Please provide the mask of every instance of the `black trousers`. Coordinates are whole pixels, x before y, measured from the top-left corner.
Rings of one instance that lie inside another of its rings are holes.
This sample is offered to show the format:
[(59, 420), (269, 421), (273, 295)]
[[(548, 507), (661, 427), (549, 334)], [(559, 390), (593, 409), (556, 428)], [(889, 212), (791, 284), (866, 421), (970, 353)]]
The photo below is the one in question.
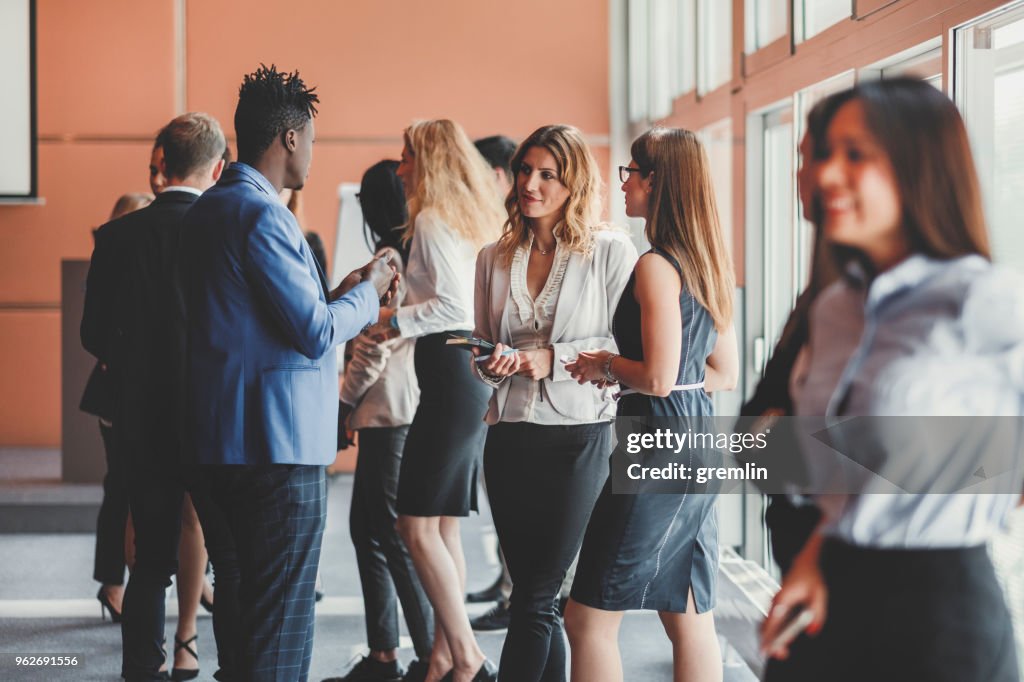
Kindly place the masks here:
[(387, 651), (398, 647), (400, 637), (397, 606), (400, 602), (417, 657), (423, 660), (429, 659), (433, 642), (433, 620), (431, 608), (407, 550), (396, 529), (397, 514), (395, 505), (402, 454), (409, 426), (384, 428), (366, 428), (359, 430), (359, 451), (354, 478), (350, 515), (350, 532), (356, 555), (365, 606), (366, 627), (369, 647), (374, 651)]
[(122, 627), (123, 672), (128, 681), (164, 679), (158, 671), (165, 660), (165, 612), (166, 590), (178, 568), (177, 556), (181, 530), (182, 508), (185, 492), (191, 493), (214, 571), (216, 589), (214, 623), (220, 669), (215, 677), (220, 680), (236, 679), (234, 669), (239, 617), (237, 595), (238, 565), (225, 517), (211, 503), (206, 485), (195, 478), (197, 472), (168, 463), (168, 454), (161, 463), (139, 462), (129, 467), (129, 497), (135, 532), (136, 562), (125, 592)]
[(195, 509), (204, 533), (204, 540), (210, 562), (213, 568), (214, 607), (212, 616), (214, 636), (216, 640), (219, 670), (213, 676), (222, 682), (240, 681), (237, 655), (241, 645), (239, 587), (240, 576), (237, 551), (226, 516), (214, 502), (212, 495), (212, 483), (205, 477), (202, 469), (196, 466), (190, 479), (189, 489)]
[(125, 562), (124, 552), (126, 524), (129, 510), (128, 479), (124, 464), (117, 453), (114, 427), (105, 425), (100, 421), (99, 427), (105, 451), (107, 470), (103, 482), (103, 499), (98, 513), (93, 578), (104, 585), (120, 585), (124, 582)]
[(213, 502), (226, 517), (238, 555), (239, 576), (240, 632), (237, 679), (247, 682), (305, 682), (308, 678), (313, 646), (315, 582), (325, 524), (326, 500), (325, 474), (323, 465), (263, 465), (201, 466), (210, 483)]
[(511, 620), (501, 656), (501, 678), (520, 682), (565, 680), (566, 655), (562, 621), (554, 606), (565, 574), (579, 550), (591, 511), (608, 475), (612, 433), (609, 423), (559, 426), (524, 423), (499, 423), (489, 428), (484, 457), (485, 477), (495, 525), (513, 583), (510, 602)]
[(926, 680), (930, 682), (1017, 682), (1018, 675), (1012, 627), (1002, 592), (985, 547), (909, 550), (887, 550), (856, 547), (831, 540), (822, 549), (821, 566), (829, 592), (827, 620), (817, 637), (800, 636), (791, 647), (787, 661), (770, 661), (766, 669), (766, 681), (899, 682)]

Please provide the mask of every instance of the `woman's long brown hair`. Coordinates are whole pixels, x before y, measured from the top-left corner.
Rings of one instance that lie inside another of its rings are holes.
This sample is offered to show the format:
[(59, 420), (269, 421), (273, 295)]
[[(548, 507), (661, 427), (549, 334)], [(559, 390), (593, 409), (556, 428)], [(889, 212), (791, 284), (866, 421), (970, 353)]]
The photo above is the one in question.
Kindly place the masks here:
[(653, 173), (652, 189), (645, 233), (648, 243), (676, 257), (681, 267), (684, 286), (710, 314), (718, 331), (724, 330), (732, 321), (735, 280), (732, 262), (726, 248), (720, 225), (708, 160), (703, 146), (692, 131), (672, 128), (655, 128), (643, 134), (632, 143), (631, 156), (638, 165), (641, 176), (647, 178)]

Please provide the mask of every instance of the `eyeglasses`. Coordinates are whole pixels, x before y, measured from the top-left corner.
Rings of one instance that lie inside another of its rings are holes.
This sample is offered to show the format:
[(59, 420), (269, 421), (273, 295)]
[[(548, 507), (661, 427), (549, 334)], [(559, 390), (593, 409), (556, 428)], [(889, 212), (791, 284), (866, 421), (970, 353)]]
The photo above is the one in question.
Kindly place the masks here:
[(641, 169), (627, 166), (619, 166), (618, 168), (620, 181), (623, 183), (627, 182), (631, 173), (637, 172), (641, 172)]

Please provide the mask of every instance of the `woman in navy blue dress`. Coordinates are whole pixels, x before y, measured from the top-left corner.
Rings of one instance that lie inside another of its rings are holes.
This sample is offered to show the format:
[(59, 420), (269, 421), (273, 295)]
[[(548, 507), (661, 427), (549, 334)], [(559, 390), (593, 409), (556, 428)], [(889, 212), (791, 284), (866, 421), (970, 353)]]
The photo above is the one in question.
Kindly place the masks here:
[[(719, 226), (706, 155), (694, 133), (679, 129), (654, 129), (633, 142), (631, 165), (619, 168), (628, 216), (646, 218), (645, 235), (653, 248), (639, 259), (614, 315), (613, 331), (621, 356), (607, 351), (585, 352), (567, 367), (578, 381), (621, 385), (617, 416), (654, 417), (711, 417), (714, 411), (707, 391), (733, 389), (738, 372), (737, 349), (732, 325), (733, 271)], [(715, 496), (691, 491), (668, 494), (615, 495), (610, 478), (599, 498), (587, 529), (565, 621), (572, 649), (572, 680), (623, 680), (617, 641), (622, 614), (629, 609), (657, 610), (673, 646), (674, 680), (721, 680), (721, 659), (712, 613), (718, 564), (718, 535)]]

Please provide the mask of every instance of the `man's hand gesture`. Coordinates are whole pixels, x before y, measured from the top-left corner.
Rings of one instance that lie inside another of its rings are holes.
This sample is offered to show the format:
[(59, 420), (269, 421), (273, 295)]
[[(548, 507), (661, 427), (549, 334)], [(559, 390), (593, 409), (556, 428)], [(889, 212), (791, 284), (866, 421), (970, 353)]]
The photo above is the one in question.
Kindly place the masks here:
[(394, 267), (390, 264), (391, 256), (390, 252), (385, 252), (380, 256), (373, 259), (361, 269), (363, 281), (370, 281), (375, 288), (383, 304), (387, 304), (397, 292), (400, 276)]
[(392, 265), (388, 264), (391, 258), (390, 253), (386, 253), (374, 258), (364, 266), (348, 274), (331, 294), (331, 301), (336, 300), (363, 281), (368, 281), (372, 283), (383, 305), (387, 304), (397, 292), (400, 276)]

